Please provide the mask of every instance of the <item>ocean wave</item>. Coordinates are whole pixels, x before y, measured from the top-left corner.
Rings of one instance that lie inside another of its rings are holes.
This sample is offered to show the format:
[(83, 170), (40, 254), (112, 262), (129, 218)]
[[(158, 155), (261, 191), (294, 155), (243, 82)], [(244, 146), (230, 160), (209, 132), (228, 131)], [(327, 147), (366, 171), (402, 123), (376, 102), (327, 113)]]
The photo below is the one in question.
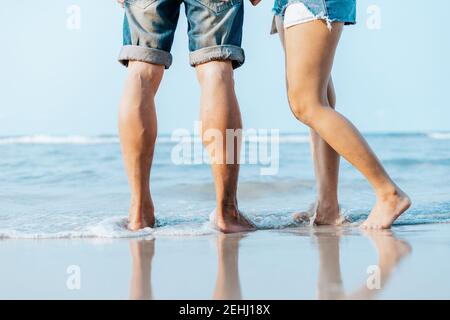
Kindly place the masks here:
[[(309, 143), (310, 139), (309, 135), (305, 134), (282, 134), (278, 136), (266, 135), (247, 135), (243, 134), (243, 141), (246, 143), (271, 143), (275, 142), (280, 143), (284, 143), (288, 144), (291, 143), (295, 144), (300, 143)], [(195, 143), (202, 144), (200, 137), (196, 136), (188, 137), (179, 137), (173, 138), (169, 136), (163, 136), (157, 138), (157, 143), (169, 144), (184, 143)]]
[(31, 135), (27, 136), (20, 136), (4, 137), (0, 137), (0, 144), (107, 144), (118, 143), (119, 141), (118, 137), (112, 136), (78, 136), (76, 135), (66, 136), (38, 135)]
[[(96, 136), (74, 135), (54, 135), (38, 134), (36, 135), (10, 136), (0, 137), (0, 145), (10, 145), (19, 144), (23, 145), (30, 144), (72, 144), (76, 145), (99, 144), (118, 144), (120, 141), (118, 136), (114, 135), (100, 135)], [(286, 133), (278, 135), (248, 134), (244, 133), (244, 141), (248, 143), (254, 142), (263, 143), (270, 143), (273, 141), (283, 144), (300, 144), (307, 143), (311, 140), (309, 134), (303, 133), (296, 134)], [(383, 137), (392, 138), (405, 136), (422, 137), (427, 137), (436, 140), (450, 140), (450, 132), (431, 132), (433, 133), (414, 134), (404, 133), (393, 134), (389, 133), (371, 134), (366, 135), (370, 137)], [(201, 143), (199, 136), (173, 137), (167, 134), (162, 134), (157, 139), (157, 143), (164, 144), (191, 143)]]
[(450, 158), (427, 159), (425, 158), (395, 158), (393, 159), (389, 159), (383, 160), (384, 165), (385, 164), (402, 166), (413, 166), (422, 165), (443, 166), (449, 166), (450, 164)]
[(308, 135), (280, 135), (279, 140), (280, 143), (309, 143), (310, 141), (310, 136)]
[(450, 140), (450, 132), (436, 132), (434, 133), (429, 133), (427, 136), (432, 139), (439, 140)]
[[(25, 136), (12, 136), (0, 137), (0, 145), (50, 145), (79, 145), (102, 144), (118, 144), (120, 141), (118, 136), (89, 136), (71, 135), (67, 136), (47, 135), (29, 135)], [(288, 135), (281, 135), (277, 137), (265, 136), (251, 136), (253, 135), (244, 136), (244, 141), (246, 142), (271, 143), (272, 141), (280, 143), (305, 143), (309, 142), (309, 136), (304, 134), (294, 135), (290, 134)], [(163, 135), (157, 138), (157, 143), (164, 144), (189, 143), (202, 143), (198, 137), (193, 137), (189, 139), (174, 139), (170, 136)]]

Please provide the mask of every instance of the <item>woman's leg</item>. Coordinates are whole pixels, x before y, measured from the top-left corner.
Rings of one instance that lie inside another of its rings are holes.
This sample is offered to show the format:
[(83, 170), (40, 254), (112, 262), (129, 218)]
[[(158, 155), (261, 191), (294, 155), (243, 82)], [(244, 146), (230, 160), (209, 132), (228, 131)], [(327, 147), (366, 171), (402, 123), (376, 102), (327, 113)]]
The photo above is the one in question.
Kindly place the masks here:
[[(316, 224), (335, 224), (339, 218), (339, 208), (337, 191), (338, 187), (339, 166), (340, 158), (339, 154), (311, 128), (311, 146), (314, 166), (317, 186), (317, 215), (315, 221)], [(336, 97), (332, 79), (330, 75), (327, 87), (327, 100), (328, 104), (331, 108), (335, 108), (336, 102)], [(277, 28), (283, 48), (285, 47), (283, 20), (280, 16), (276, 16), (276, 24)]]
[[(317, 213), (315, 221), (316, 224), (326, 224), (326, 225), (339, 223), (340, 211), (338, 200), (338, 184), (340, 157), (338, 153), (324, 140), (320, 136), (314, 129), (311, 129), (312, 146), (311, 146), (315, 170), (317, 189)], [(327, 94), (329, 106), (334, 109), (335, 107), (335, 93), (332, 78), (330, 77), (327, 88)]]
[(368, 180), (374, 189), (377, 197), (377, 201), (368, 219), (364, 222), (363, 227), (372, 228), (389, 228), (392, 224), (410, 205), (410, 199), (391, 179), (367, 143), (350, 121), (330, 107), (327, 96), (327, 90), (335, 53), (343, 27), (343, 23), (333, 23), (331, 32), (327, 27), (325, 22), (320, 20), (296, 25), (286, 29), (285, 35), (286, 47), (286, 62), (288, 95), (292, 111), (297, 118), (317, 132), (320, 137), (361, 172)]

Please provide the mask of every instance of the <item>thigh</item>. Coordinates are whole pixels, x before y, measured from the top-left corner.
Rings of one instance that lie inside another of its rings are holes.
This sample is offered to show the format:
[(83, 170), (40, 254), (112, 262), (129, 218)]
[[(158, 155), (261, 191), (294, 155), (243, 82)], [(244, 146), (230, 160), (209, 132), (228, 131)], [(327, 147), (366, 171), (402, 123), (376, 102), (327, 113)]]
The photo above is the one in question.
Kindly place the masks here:
[(321, 20), (316, 20), (310, 22), (299, 24), (285, 29), (286, 61), (286, 70), (288, 86), (300, 86), (303, 90), (301, 91), (320, 95), (320, 98), (326, 98), (334, 57), (341, 33), (342, 33), (343, 23), (334, 22), (330, 31), (325, 22)]
[[(281, 15), (278, 15), (274, 16), (274, 25), (278, 34), (279, 34), (280, 39), (284, 52), (285, 50), (285, 32), (284, 23), (283, 19)], [(327, 92), (328, 104), (333, 108), (335, 108), (336, 100), (336, 96), (332, 77), (331, 74), (327, 85)]]
[(244, 53), (241, 47), (244, 9), (243, 0), (184, 0), (188, 25), (189, 47), (191, 54), (190, 61), (193, 66), (210, 61), (217, 60), (232, 60), (234, 68), (242, 65), (244, 61)]
[(130, 44), (135, 44), (163, 50), (170, 51), (173, 40), (174, 33), (177, 25), (181, 3), (176, 0), (126, 0), (125, 5), (126, 17), (131, 34), (129, 40)]
[(125, 48), (123, 56), (124, 60), (129, 56), (129, 60), (138, 60), (152, 63), (165, 64), (167, 68), (171, 62), (171, 58), (170, 53), (177, 24), (180, 10), (181, 0), (125, 0), (125, 12), (123, 32), (123, 44)]

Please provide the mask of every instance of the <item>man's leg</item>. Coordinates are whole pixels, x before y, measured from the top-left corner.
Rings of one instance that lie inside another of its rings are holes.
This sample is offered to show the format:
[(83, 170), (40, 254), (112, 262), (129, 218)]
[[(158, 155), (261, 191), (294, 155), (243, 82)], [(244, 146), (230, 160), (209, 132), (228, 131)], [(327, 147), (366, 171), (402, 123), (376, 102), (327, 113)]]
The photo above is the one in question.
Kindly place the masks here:
[[(240, 144), (239, 138), (233, 138), (234, 141), (228, 141), (228, 145), (232, 144), (234, 149), (232, 163), (228, 164), (227, 160), (230, 155), (225, 138), (227, 129), (238, 130), (242, 128), (241, 116), (234, 88), (233, 72), (232, 63), (228, 61), (213, 61), (202, 64), (196, 66), (197, 74), (201, 89), (201, 111), (202, 133), (203, 142), (210, 153), (212, 161), (212, 171), (215, 183), (216, 197), (217, 203), (215, 220), (218, 228), (224, 232), (239, 232), (248, 231), (253, 229), (253, 225), (238, 212), (237, 197), (237, 190), (239, 167), (238, 159)], [(222, 151), (214, 147), (218, 145), (214, 139), (211, 142), (207, 137), (210, 130), (218, 131), (223, 138), (222, 143)]]
[[(239, 168), (238, 162), (240, 146), (240, 137), (233, 137), (229, 139), (228, 144), (233, 149), (227, 150), (227, 129), (239, 131), (242, 127), (240, 111), (234, 89), (233, 69), (242, 65), (245, 59), (244, 52), (241, 46), (244, 9), (242, 2), (230, 1), (184, 0), (184, 4), (189, 26), (188, 30), (190, 57), (190, 64), (196, 68), (198, 78), (201, 88), (201, 108), (202, 136), (203, 142), (209, 153), (215, 185), (217, 205), (215, 215), (215, 223), (218, 229), (227, 233), (248, 231), (254, 229), (253, 225), (239, 213), (237, 202), (237, 188)], [(207, 135), (219, 135), (221, 145)]]
[(154, 209), (150, 193), (149, 180), (155, 142), (157, 134), (157, 121), (155, 109), (154, 97), (157, 91), (164, 72), (164, 66), (135, 61), (129, 61), (128, 76), (125, 84), (125, 88), (120, 107), (119, 120), (119, 128), (122, 151), (131, 191), (131, 203), (129, 211), (129, 230), (136, 230), (147, 227), (153, 227), (155, 222), (154, 215)]
[(170, 67), (172, 60), (170, 52), (179, 15), (180, 2), (169, 0), (160, 0), (158, 1), (124, 1), (125, 14), (123, 28), (123, 46), (119, 55), (119, 60), (123, 65), (128, 66), (128, 75), (120, 108), (119, 128), (122, 151), (131, 191), (131, 203), (129, 211), (129, 230), (136, 230), (147, 227), (153, 227), (155, 222), (154, 215), (154, 210), (149, 188), (150, 173), (157, 131), (157, 123), (154, 99), (165, 69)]

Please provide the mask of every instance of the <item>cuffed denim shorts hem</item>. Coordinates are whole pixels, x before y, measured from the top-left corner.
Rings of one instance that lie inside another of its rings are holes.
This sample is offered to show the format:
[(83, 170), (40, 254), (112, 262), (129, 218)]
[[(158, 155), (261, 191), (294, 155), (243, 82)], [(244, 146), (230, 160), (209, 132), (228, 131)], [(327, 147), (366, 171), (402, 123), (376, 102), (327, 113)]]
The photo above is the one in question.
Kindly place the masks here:
[(244, 50), (238, 46), (230, 45), (218, 45), (199, 49), (195, 51), (190, 53), (190, 64), (194, 67), (200, 64), (206, 63), (212, 61), (231, 61), (234, 69), (235, 69), (243, 65), (245, 58)]
[(126, 66), (129, 60), (137, 60), (155, 64), (164, 65), (166, 69), (170, 67), (172, 61), (171, 50), (180, 14), (182, 3), (188, 23), (188, 28), (187, 32), (189, 41), (190, 60), (191, 64), (195, 65), (213, 60), (232, 60), (234, 69), (238, 67), (244, 62), (244, 54), (241, 48), (244, 7), (242, 0), (125, 0), (124, 4), (125, 12), (123, 24), (123, 47), (118, 60)]
[(118, 59), (124, 66), (128, 66), (129, 61), (140, 61), (158, 65), (164, 65), (166, 70), (170, 67), (172, 63), (172, 55), (168, 52), (158, 49), (139, 46), (133, 45), (124, 45), (121, 50)]

